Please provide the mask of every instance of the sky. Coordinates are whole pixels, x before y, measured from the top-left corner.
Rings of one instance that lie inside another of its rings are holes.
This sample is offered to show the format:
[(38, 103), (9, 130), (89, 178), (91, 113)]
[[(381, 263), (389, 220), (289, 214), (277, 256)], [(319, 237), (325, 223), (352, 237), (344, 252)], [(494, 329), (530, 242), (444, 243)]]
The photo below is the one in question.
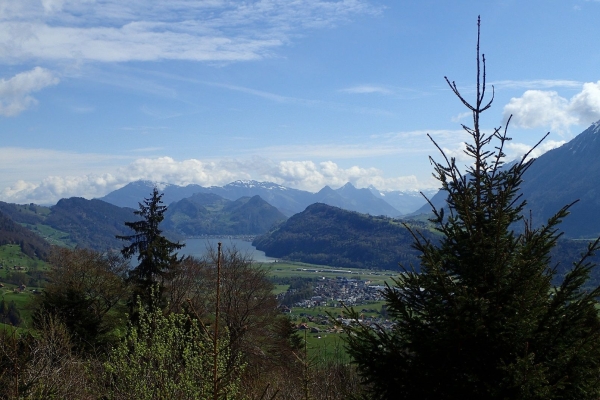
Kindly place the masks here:
[(494, 91), (494, 106), (482, 115), (484, 131), (490, 132), (512, 118), (507, 132), (513, 139), (506, 150), (509, 159), (521, 156), (550, 131), (548, 138), (534, 151), (535, 157), (570, 140), (600, 118), (600, 51), (596, 42), (600, 36), (600, 1), (582, 0), (393, 1), (381, 0), (0, 0), (0, 201), (17, 203), (53, 204), (65, 197), (97, 198), (139, 179), (182, 185), (220, 186), (236, 180), (260, 180), (315, 192), (327, 185), (335, 189), (349, 182), (358, 187), (374, 186), (381, 190), (420, 190), (438, 187), (429, 158), (442, 159), (428, 133), (446, 154), (468, 164), (462, 151), (467, 136), (460, 124), (471, 125), (472, 117), (446, 84), (444, 76), (454, 82), (468, 101), (475, 97), (477, 18), (481, 15), (481, 50), (486, 56), (488, 95)]

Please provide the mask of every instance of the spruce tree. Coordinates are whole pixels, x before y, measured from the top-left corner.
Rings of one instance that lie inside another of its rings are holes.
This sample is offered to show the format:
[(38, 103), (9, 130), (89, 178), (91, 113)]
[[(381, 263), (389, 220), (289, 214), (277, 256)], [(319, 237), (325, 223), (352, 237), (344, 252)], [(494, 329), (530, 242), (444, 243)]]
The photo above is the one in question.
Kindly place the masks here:
[(476, 98), (474, 105), (465, 100), (454, 82), (446, 80), (453, 92), (473, 114), (473, 127), (462, 126), (471, 138), (464, 151), (471, 161), (465, 172), (433, 142), (442, 154), (442, 162), (431, 161), (442, 189), (447, 192), (447, 207), (438, 210), (432, 205), (434, 216), (431, 221), (439, 232), (439, 240), (431, 240), (413, 230), (414, 246), (420, 253), (420, 272), (409, 267), (384, 290), (388, 314), (395, 323), (391, 330), (364, 325), (354, 312), (355, 324), (347, 328), (347, 347), (374, 399), (600, 399), (600, 319), (597, 311), (600, 288), (584, 289), (593, 265), (587, 260), (599, 246), (598, 240), (588, 246), (588, 250), (556, 287), (552, 283), (556, 271), (549, 254), (560, 236), (559, 223), (568, 214), (569, 204), (560, 210), (542, 226), (536, 227), (522, 215), (527, 213), (526, 204), (518, 192), (523, 175), (531, 165), (530, 152), (513, 164), (504, 164), (504, 148), (509, 139), (506, 127), (498, 128), (487, 134), (481, 130), (480, 116), (491, 106), (493, 98), (486, 100), (485, 56), (480, 55), (478, 21)]
[(159, 294), (164, 286), (165, 280), (171, 278), (181, 260), (175, 251), (185, 246), (179, 243), (175, 243), (167, 239), (159, 228), (159, 224), (163, 221), (167, 207), (162, 204), (162, 194), (154, 187), (151, 197), (144, 199), (143, 203), (139, 203), (139, 209), (133, 212), (140, 216), (142, 220), (131, 222), (125, 222), (125, 225), (132, 229), (135, 233), (127, 236), (117, 236), (117, 238), (130, 242), (129, 246), (125, 245), (121, 251), (122, 255), (129, 260), (136, 252), (139, 264), (129, 272), (129, 281), (135, 285), (136, 291), (135, 295), (141, 297), (145, 304), (150, 304), (151, 293), (158, 284)]

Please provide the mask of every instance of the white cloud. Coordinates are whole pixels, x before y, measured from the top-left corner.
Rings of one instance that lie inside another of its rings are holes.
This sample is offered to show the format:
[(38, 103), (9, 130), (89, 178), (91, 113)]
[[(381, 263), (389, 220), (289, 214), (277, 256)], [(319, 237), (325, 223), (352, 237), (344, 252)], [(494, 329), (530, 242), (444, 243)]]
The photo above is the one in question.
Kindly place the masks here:
[(39, 91), (46, 87), (57, 84), (60, 80), (46, 69), (40, 67), (36, 67), (32, 70), (20, 73), (9, 79), (0, 79), (0, 115), (9, 116), (14, 116), (18, 114), (37, 103), (36, 99), (29, 94)]
[[(507, 159), (510, 160), (519, 159), (526, 153), (530, 150), (532, 146), (522, 143), (509, 142), (506, 146), (505, 152), (507, 153)], [(537, 158), (548, 151), (561, 146), (567, 142), (563, 141), (545, 140), (537, 147), (532, 152), (530, 157)]]
[(41, 0), (42, 5), (45, 11), (48, 12), (53, 12), (61, 10), (65, 2), (65, 0)]
[(169, 157), (159, 158), (142, 158), (108, 173), (91, 173), (74, 176), (49, 176), (39, 182), (20, 180), (0, 191), (0, 199), (7, 202), (24, 203), (53, 204), (61, 198), (77, 196), (87, 198), (100, 197), (133, 181), (140, 180), (148, 180), (180, 185), (197, 184), (204, 186), (223, 185), (238, 179), (252, 179), (275, 182), (287, 186), (316, 192), (326, 185), (338, 187), (350, 181), (358, 187), (375, 186), (383, 190), (415, 189), (426, 185), (413, 176), (384, 177), (380, 169), (355, 166), (348, 168), (342, 168), (332, 161), (317, 163), (310, 161), (282, 161), (276, 162), (261, 158), (242, 160), (227, 159), (212, 161), (203, 161), (195, 159), (177, 161)]
[(536, 80), (509, 80), (497, 81), (490, 83), (497, 89), (507, 88), (510, 89), (546, 89), (558, 87), (571, 88), (579, 88), (582, 86), (582, 82), (570, 80), (559, 80), (541, 79)]
[(459, 122), (466, 118), (467, 117), (472, 117), (473, 113), (471, 111), (467, 111), (467, 112), (460, 113), (454, 117), (451, 118), (451, 121), (454, 122)]
[[(311, 191), (317, 191), (327, 185), (334, 187), (339, 187), (350, 181), (361, 188), (369, 185), (373, 178), (381, 178), (382, 172), (374, 168), (363, 168), (355, 166), (345, 169), (339, 167), (336, 163), (329, 161), (319, 163), (315, 163), (311, 161), (282, 161), (273, 166), (264, 176), (266, 180), (281, 184), (300, 188)], [(378, 180), (383, 184), (383, 179)]]
[[(470, 156), (465, 153), (466, 147), (465, 141), (453, 148), (442, 147), (443, 152), (448, 159), (453, 158), (458, 162), (463, 162), (470, 163), (474, 160)], [(440, 161), (442, 156), (433, 156), (432, 159)]]
[(570, 111), (577, 115), (582, 124), (590, 124), (600, 119), (600, 81), (593, 83), (585, 83), (581, 92), (572, 97), (569, 106)]
[(108, 0), (100, 1), (48, 0), (19, 0), (16, 4), (8, 3), (0, 12), (0, 56), (4, 61), (41, 60), (85, 60), (105, 62), (140, 61), (168, 59), (203, 61), (240, 61), (257, 59), (270, 55), (271, 49), (284, 45), (300, 30), (331, 27), (356, 15), (377, 13), (378, 9), (364, 0), (342, 0), (334, 1), (312, 0), (257, 0), (248, 2), (180, 0), (176, 1)]
[(511, 122), (520, 127), (527, 128), (532, 128), (542, 126), (550, 126), (554, 131), (563, 132), (572, 125), (577, 123), (577, 118), (569, 112), (569, 102), (564, 98), (559, 96), (557, 92), (553, 91), (527, 90), (521, 98), (512, 98), (504, 108), (504, 114), (505, 120), (509, 115), (513, 115)]
[(509, 115), (513, 116), (511, 122), (520, 127), (531, 128), (548, 126), (554, 131), (561, 134), (568, 132), (572, 125), (585, 125), (590, 124), (600, 119), (600, 81), (595, 83), (591, 82), (583, 84), (582, 90), (569, 99), (562, 97), (555, 91), (527, 90), (521, 97), (511, 99), (504, 109), (504, 119), (506, 120)]
[(391, 94), (394, 92), (386, 87), (371, 85), (361, 85), (352, 87), (340, 90), (347, 93), (360, 94), (369, 94), (373, 93), (384, 94)]

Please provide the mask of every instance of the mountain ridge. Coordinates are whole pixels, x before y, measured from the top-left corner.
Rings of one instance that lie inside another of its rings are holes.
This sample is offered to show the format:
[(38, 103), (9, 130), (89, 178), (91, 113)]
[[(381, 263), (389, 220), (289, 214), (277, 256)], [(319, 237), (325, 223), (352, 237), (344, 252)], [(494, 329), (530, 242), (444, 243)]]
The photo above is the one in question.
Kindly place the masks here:
[[(183, 186), (160, 184), (164, 192), (164, 201), (166, 205), (197, 193), (214, 193), (230, 200), (258, 195), (288, 217), (302, 211), (311, 204), (320, 202), (350, 210), (373, 215), (382, 215), (396, 217), (416, 209), (426, 201), (420, 196), (415, 196), (413, 191), (408, 192), (394, 191), (374, 191), (370, 188), (357, 188), (349, 182), (337, 189), (326, 186), (316, 193), (287, 187), (271, 182), (261, 182), (253, 180), (237, 180), (221, 187), (217, 186), (204, 187), (194, 184)], [(154, 187), (155, 183), (148, 181), (135, 181), (100, 198), (100, 199), (120, 206), (137, 207), (137, 203), (143, 192), (148, 192)], [(402, 212), (386, 200), (386, 195), (402, 208)]]

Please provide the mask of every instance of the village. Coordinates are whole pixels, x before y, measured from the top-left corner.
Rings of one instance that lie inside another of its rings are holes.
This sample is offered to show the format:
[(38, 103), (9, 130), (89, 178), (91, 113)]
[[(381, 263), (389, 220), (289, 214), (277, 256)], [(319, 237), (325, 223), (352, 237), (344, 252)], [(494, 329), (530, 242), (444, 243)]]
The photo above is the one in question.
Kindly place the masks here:
[[(341, 332), (341, 326), (359, 322), (374, 327), (390, 330), (393, 324), (388, 320), (382, 292), (385, 286), (372, 284), (370, 280), (353, 279), (341, 276), (333, 278), (321, 277), (314, 286), (314, 295), (309, 298), (296, 302), (291, 307), (281, 306), (281, 311), (289, 315), (299, 331), (308, 331), (314, 334), (319, 334), (323, 332), (334, 333)], [(346, 307), (355, 309), (360, 315), (358, 321), (348, 318)], [(331, 314), (335, 317), (336, 323), (332, 323)]]

